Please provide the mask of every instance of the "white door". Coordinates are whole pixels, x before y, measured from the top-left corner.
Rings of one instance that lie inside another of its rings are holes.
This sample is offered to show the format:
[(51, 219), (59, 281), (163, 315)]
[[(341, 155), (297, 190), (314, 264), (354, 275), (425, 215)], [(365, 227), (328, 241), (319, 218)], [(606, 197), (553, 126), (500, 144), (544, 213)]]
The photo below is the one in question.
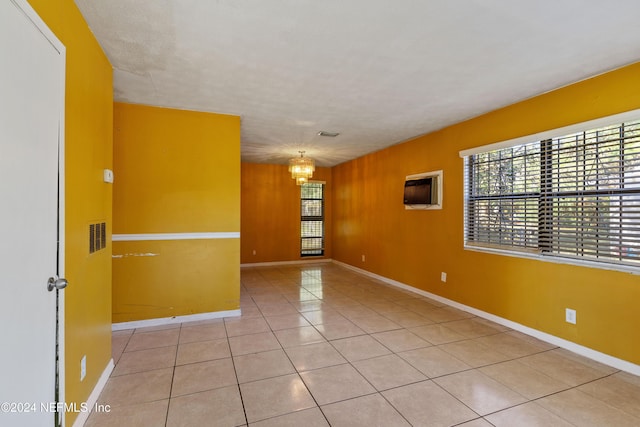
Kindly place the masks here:
[[(64, 65), (64, 48), (32, 10), (25, 0), (0, 0), (0, 264), (2, 277), (0, 281), (0, 343), (0, 426), (53, 426), (55, 417), (49, 404), (55, 400), (56, 340), (56, 291), (48, 292), (47, 280), (58, 273), (58, 187), (59, 150), (62, 146)], [(58, 297), (63, 298), (63, 290)]]

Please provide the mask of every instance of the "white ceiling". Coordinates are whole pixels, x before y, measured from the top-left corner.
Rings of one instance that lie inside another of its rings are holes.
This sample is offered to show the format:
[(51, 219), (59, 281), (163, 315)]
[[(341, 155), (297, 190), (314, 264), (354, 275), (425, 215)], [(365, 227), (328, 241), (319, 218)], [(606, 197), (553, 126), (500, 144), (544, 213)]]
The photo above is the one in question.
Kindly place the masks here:
[[(243, 162), (284, 163), (302, 149), (321, 166), (331, 166), (588, 77), (640, 60), (640, 0), (75, 0), (114, 67), (114, 99), (118, 101), (242, 116), (241, 149)], [(320, 130), (340, 132), (337, 138), (317, 137)]]

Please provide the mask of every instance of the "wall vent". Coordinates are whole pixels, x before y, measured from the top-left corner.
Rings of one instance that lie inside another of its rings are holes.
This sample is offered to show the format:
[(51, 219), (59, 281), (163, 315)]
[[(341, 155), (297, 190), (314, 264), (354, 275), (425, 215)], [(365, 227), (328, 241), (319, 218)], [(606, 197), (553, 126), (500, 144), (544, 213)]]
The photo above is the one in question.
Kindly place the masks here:
[(89, 252), (90, 254), (102, 249), (106, 248), (106, 223), (102, 221), (102, 223), (89, 224)]
[(90, 254), (95, 252), (96, 251), (95, 238), (95, 224), (90, 224), (89, 227), (89, 252)]

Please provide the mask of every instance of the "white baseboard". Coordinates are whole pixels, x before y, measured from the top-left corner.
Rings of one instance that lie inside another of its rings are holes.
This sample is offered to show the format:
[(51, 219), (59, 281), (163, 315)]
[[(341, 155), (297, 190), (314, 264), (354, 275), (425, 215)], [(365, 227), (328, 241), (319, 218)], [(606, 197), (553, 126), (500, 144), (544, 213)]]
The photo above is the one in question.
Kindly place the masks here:
[(73, 427), (82, 427), (85, 423), (96, 404), (98, 399), (106, 384), (114, 368), (114, 362), (111, 358), (108, 363), (95, 386), (93, 390), (87, 399), (86, 404), (90, 411), (83, 412), (85, 411), (78, 412), (78, 416), (73, 424)]
[(269, 262), (255, 263), (250, 263), (240, 264), (241, 268), (248, 267), (261, 267), (276, 266), (295, 265), (302, 264), (325, 263), (330, 263), (334, 260), (326, 258), (320, 259), (316, 259), (310, 258), (310, 259), (290, 261)]
[(226, 317), (236, 317), (241, 315), (241, 309), (236, 310), (232, 310), (215, 312), (201, 313), (189, 315), (177, 316), (144, 320), (116, 323), (112, 324), (112, 331), (131, 329), (155, 326), (159, 326), (178, 323), (198, 321), (205, 320), (218, 319)]
[(334, 260), (331, 262), (364, 275), (381, 281), (390, 285), (424, 296), (442, 303), (467, 312), (502, 325), (583, 356), (612, 367), (635, 375), (640, 376), (640, 365), (621, 359), (612, 356), (555, 336), (526, 326), (498, 316), (483, 311), (405, 284), (350, 265), (339, 261)]

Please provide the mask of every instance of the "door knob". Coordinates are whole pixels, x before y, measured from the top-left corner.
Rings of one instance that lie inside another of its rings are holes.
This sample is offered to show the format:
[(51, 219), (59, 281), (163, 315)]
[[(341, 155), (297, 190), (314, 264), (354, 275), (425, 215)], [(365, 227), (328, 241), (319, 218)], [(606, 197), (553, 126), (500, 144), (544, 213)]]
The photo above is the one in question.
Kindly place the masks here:
[(59, 290), (63, 289), (68, 285), (68, 281), (64, 278), (60, 278), (50, 277), (48, 280), (47, 284), (47, 288), (50, 293), (53, 289), (57, 289)]

